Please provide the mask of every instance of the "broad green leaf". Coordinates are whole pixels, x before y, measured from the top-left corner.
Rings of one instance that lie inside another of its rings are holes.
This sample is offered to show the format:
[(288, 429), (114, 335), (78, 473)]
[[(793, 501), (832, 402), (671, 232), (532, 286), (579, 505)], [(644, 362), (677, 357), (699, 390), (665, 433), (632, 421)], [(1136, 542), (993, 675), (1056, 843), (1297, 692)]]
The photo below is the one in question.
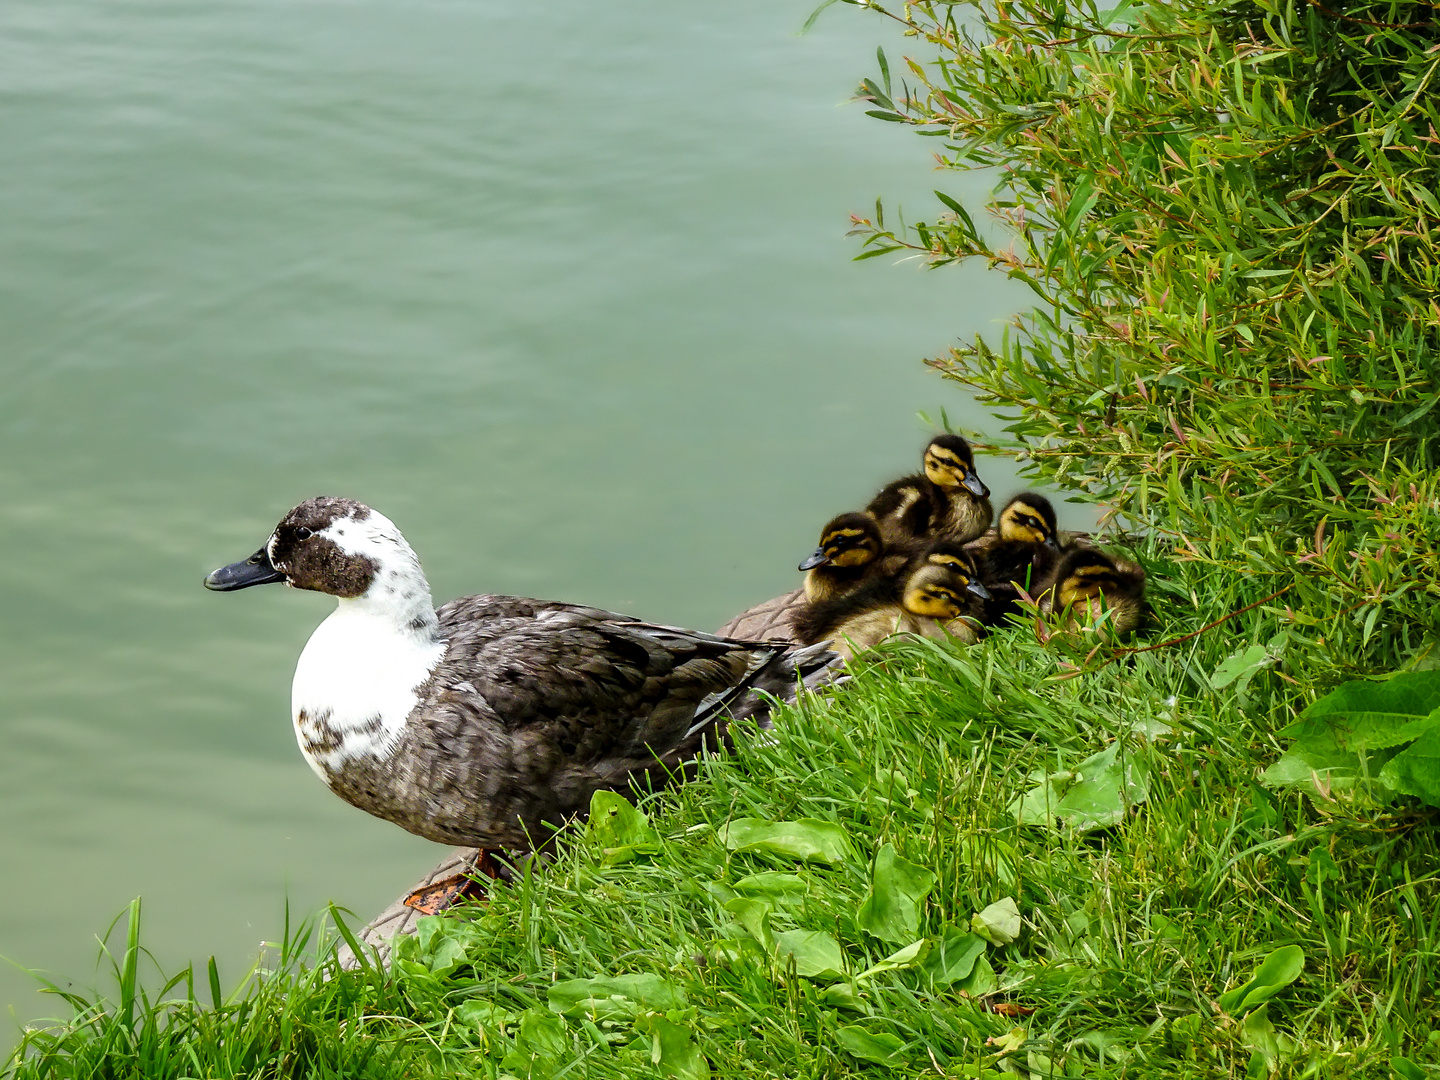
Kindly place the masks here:
[(736, 920), (764, 949), (767, 953), (773, 950), (773, 938), (768, 921), (774, 908), (767, 900), (738, 897), (724, 904), (724, 910), (732, 914)]
[(1320, 732), (1326, 729), (1333, 731), (1335, 741), (1341, 748), (1352, 751), (1385, 749), (1413, 740), (1428, 731), (1440, 729), (1440, 669), (1398, 673), (1386, 681), (1354, 681), (1343, 685), (1305, 709), (1299, 721), (1282, 732), (1296, 739), (1296, 748), (1320, 741)]
[(650, 1040), (649, 1055), (651, 1064), (658, 1068), (662, 1076), (686, 1080), (708, 1080), (711, 1074), (707, 1060), (693, 1040), (690, 1030), (659, 1015), (647, 1014), (636, 1022), (636, 1031)]
[(1396, 1056), (1391, 1059), (1390, 1064), (1392, 1070), (1400, 1080), (1425, 1080), (1429, 1075), (1422, 1067), (1402, 1056)]
[[(1209, 678), (1212, 689), (1219, 690), (1246, 676), (1251, 676), (1274, 662), (1275, 658), (1264, 645), (1256, 644), (1233, 654), (1220, 663)], [(1245, 677), (1244, 682), (1250, 681)]]
[(547, 991), (547, 1004), (552, 1011), (571, 1018), (586, 1018), (597, 1021), (602, 1020), (632, 1019), (643, 1011), (662, 1011), (683, 1008), (687, 1002), (684, 993), (657, 975), (642, 973), (619, 976), (568, 980), (552, 984)]
[(735, 882), (732, 887), (735, 892), (748, 897), (768, 899), (783, 903), (793, 903), (801, 900), (808, 890), (808, 883), (799, 875), (774, 871), (768, 871), (747, 876)]
[(821, 990), (816, 998), (824, 1007), (840, 1009), (862, 1014), (869, 1014), (871, 1010), (858, 993), (855, 987), (847, 982), (837, 982)]
[[(1263, 1061), (1265, 1073), (1274, 1073), (1283, 1059), (1291, 1055), (1294, 1049), (1293, 1041), (1277, 1033), (1268, 1015), (1268, 1005), (1262, 1004), (1247, 1015), (1242, 1022), (1240, 1032), (1241, 1041), (1252, 1049)], [(1253, 1058), (1250, 1068), (1254, 1069)]]
[(1388, 761), (1380, 771), (1380, 781), (1395, 791), (1416, 797), (1433, 806), (1440, 806), (1440, 729), (1432, 729)]
[(709, 950), (715, 963), (737, 968), (749, 968), (768, 972), (767, 955), (760, 943), (749, 937), (720, 939), (714, 942)]
[(846, 971), (845, 958), (840, 945), (832, 935), (818, 931), (793, 930), (774, 933), (774, 947), (777, 960), (783, 967), (793, 960), (796, 974), (804, 977), (837, 979), (844, 978)]
[(857, 981), (883, 972), (913, 967), (928, 954), (930, 943), (928, 939), (921, 939), (884, 958), (856, 976)]
[(470, 999), (461, 1003), (457, 1008), (455, 1014), (457, 1021), (468, 1026), (487, 1031), (501, 1032), (515, 1021), (516, 1014), (487, 999)]
[(923, 901), (937, 881), (935, 875), (925, 868), (900, 858), (892, 844), (885, 844), (876, 856), (869, 889), (861, 904), (857, 916), (857, 922), (861, 929), (882, 940), (898, 943), (912, 941), (918, 935)]
[(1047, 1055), (1034, 1051), (1027, 1051), (1026, 1060), (1027, 1067), (1032, 1077), (1043, 1077), (1064, 1076), (1064, 1072), (1057, 1073), (1052, 1059)]
[(986, 941), (997, 946), (1011, 943), (1018, 937), (1022, 927), (1022, 922), (1016, 902), (1013, 898), (1007, 897), (990, 905), (972, 917), (971, 930)]
[(613, 865), (631, 860), (641, 854), (656, 854), (660, 851), (659, 837), (650, 826), (646, 816), (621, 795), (604, 790), (593, 793), (586, 834), (589, 841), (600, 847), (603, 852), (602, 865)]
[(1123, 819), (1127, 808), (1148, 800), (1149, 751), (1125, 747), (1119, 740), (1069, 770), (1052, 774), (1012, 803), (1009, 810), (1023, 824), (1053, 826), (1057, 820), (1082, 833), (1118, 825)]
[(1354, 786), (1361, 776), (1359, 760), (1354, 752), (1340, 746), (1333, 730), (1322, 720), (1302, 720), (1286, 729), (1296, 741), (1282, 757), (1261, 773), (1260, 781), (1270, 787), (1301, 787), (1313, 789), (1317, 779), (1323, 788), (1343, 790)]
[(844, 830), (837, 824), (816, 819), (775, 822), (754, 818), (742, 818), (731, 821), (717, 831), (720, 840), (729, 849), (738, 852), (761, 852), (798, 860), (836, 865), (855, 861), (854, 850)]
[(562, 1019), (539, 1009), (530, 1009), (521, 1014), (513, 1047), (501, 1061), (501, 1067), (522, 1079), (552, 1076), (562, 1057), (571, 1053), (572, 1049)]
[(428, 916), (417, 919), (415, 941), (418, 947), (413, 958), (437, 975), (450, 975), (466, 962), (469, 947), (478, 943), (479, 931), (473, 924), (439, 916)]
[(1287, 945), (1275, 950), (1266, 957), (1246, 983), (1221, 995), (1218, 999), (1219, 1006), (1232, 1016), (1238, 1016), (1268, 1000), (1299, 977), (1304, 968), (1304, 953), (1299, 945)]
[(920, 972), (937, 987), (946, 986), (969, 977), (979, 959), (984, 955), (988, 943), (978, 935), (950, 927), (937, 940), (919, 967)]
[(836, 1031), (837, 1038), (844, 1051), (861, 1060), (883, 1065), (899, 1065), (905, 1060), (902, 1054), (905, 1044), (899, 1037), (888, 1033), (872, 1034), (857, 1026), (841, 1026)]
[(1302, 715), (1308, 717), (1341, 716), (1351, 717), (1368, 713), (1386, 714), (1411, 718), (1428, 716), (1440, 707), (1440, 669), (1399, 673), (1383, 681), (1358, 680), (1344, 684), (1306, 708)]
[(976, 837), (967, 837), (960, 839), (959, 852), (963, 864), (975, 874), (984, 878), (993, 878), (1001, 888), (1013, 889), (1018, 879), (1016, 870), (1017, 856), (1013, 846), (992, 836)]
[(955, 988), (972, 997), (979, 997), (994, 993), (998, 988), (998, 977), (986, 954), (976, 959), (969, 975), (954, 984)]

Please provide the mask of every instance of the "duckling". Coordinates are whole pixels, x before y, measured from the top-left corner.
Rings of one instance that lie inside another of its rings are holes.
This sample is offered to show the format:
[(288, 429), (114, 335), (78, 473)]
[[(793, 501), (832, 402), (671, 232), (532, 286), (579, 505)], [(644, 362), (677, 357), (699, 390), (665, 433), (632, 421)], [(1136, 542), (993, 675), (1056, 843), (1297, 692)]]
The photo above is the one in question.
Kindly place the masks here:
[(933, 438), (923, 453), (923, 473), (905, 477), (889, 484), (878, 493), (866, 509), (876, 518), (887, 541), (923, 540), (942, 538), (964, 543), (982, 535), (989, 528), (993, 515), (988, 488), (979, 478), (969, 443), (960, 436), (945, 434)]
[(996, 531), (968, 544), (965, 548), (975, 560), (981, 579), (991, 594), (991, 600), (986, 602), (985, 621), (991, 625), (1001, 623), (1019, 601), (1021, 588), (1030, 596), (1036, 596), (1042, 583), (1047, 581), (1060, 555), (1055, 512), (1049, 500), (1035, 491), (1015, 495), (1001, 510)]
[(586, 812), (595, 790), (627, 792), (633, 783), (662, 788), (703, 751), (726, 742), (738, 722), (767, 726), (770, 701), (829, 678), (836, 657), (822, 648), (738, 641), (660, 625), (586, 606), (494, 595), (468, 596), (435, 609), (419, 560), (397, 527), (379, 512), (347, 498), (310, 498), (289, 512), (250, 559), (217, 569), (205, 579), (206, 588), (223, 593), (278, 582), (336, 597), (337, 608), (312, 634), (297, 663), (292, 693), (292, 718), (302, 754), (327, 787), (350, 803), (428, 839), (447, 844), (524, 853), (543, 850), (560, 825)]
[(886, 544), (876, 520), (867, 513), (849, 512), (838, 516), (827, 523), (821, 533), (819, 547), (797, 567), (806, 573), (804, 591), (806, 600), (813, 603), (831, 599), (853, 591), (869, 578), (898, 574), (914, 555), (913, 545)]
[(797, 639), (810, 645), (829, 640), (834, 651), (847, 659), (894, 633), (907, 632), (938, 639), (954, 637), (969, 645), (980, 639), (976, 627), (988, 594), (976, 574), (974, 564), (962, 546), (950, 541), (939, 541), (914, 560), (902, 575), (873, 578), (851, 593), (807, 605), (793, 619)]
[(1067, 550), (1054, 567), (1040, 597), (1040, 609), (1046, 613), (1069, 612), (1089, 624), (1105, 617), (1107, 632), (1117, 638), (1138, 628), (1147, 620), (1150, 608), (1144, 597), (1145, 572), (1138, 564), (1109, 556), (1095, 547), (1075, 546)]

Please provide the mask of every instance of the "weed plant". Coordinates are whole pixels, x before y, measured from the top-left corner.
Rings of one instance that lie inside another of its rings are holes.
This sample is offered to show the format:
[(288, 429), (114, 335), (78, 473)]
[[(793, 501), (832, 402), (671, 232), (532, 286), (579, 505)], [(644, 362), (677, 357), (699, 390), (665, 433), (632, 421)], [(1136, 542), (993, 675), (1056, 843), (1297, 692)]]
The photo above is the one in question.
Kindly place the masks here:
[(870, 256), (912, 254), (938, 266), (976, 255), (1032, 288), (1040, 302), (995, 341), (980, 339), (932, 362), (1007, 417), (1004, 448), (1025, 458), (1030, 472), (1105, 505), (1123, 524), (1172, 538), (1177, 556), (1253, 582), (1255, 598), (1283, 590), (1295, 641), (1285, 665), (1316, 692), (1343, 678), (1395, 669), (1429, 651), (1440, 622), (1440, 474), (1436, 474), (1440, 327), (1440, 94), (1436, 93), (1437, 22), (1433, 5), (1409, 0), (1169, 0), (1102, 7), (1090, 0), (992, 0), (894, 5), (845, 0), (903, 24), (920, 51), (892, 68), (884, 54), (860, 91), (875, 116), (930, 136), (943, 169), (996, 168), (1002, 180), (990, 208), (1006, 226), (1004, 242), (992, 244), (960, 202), (938, 191), (938, 217), (909, 226), (876, 215), (855, 221)]

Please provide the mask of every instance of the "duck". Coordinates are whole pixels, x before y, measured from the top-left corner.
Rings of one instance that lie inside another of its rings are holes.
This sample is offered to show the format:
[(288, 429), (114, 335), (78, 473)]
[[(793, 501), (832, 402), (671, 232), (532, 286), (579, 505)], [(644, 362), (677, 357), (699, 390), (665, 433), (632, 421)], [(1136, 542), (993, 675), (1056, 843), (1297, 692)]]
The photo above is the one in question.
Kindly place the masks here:
[(418, 557), (393, 522), (362, 502), (329, 496), (309, 499), (290, 510), (250, 558), (214, 570), (203, 582), (210, 591), (231, 592), (271, 583), (333, 595), (337, 607), (314, 631), (299, 657), (292, 686), (292, 721), (303, 758), (330, 790), (353, 805), (428, 840), (520, 855), (542, 851), (566, 822), (584, 815), (596, 790), (628, 792), (633, 784), (657, 789), (680, 777), (703, 749), (726, 745), (739, 724), (767, 727), (773, 700), (793, 700), (798, 690), (828, 681), (837, 658), (824, 647), (740, 641), (654, 623), (588, 606), (491, 594), (461, 597), (436, 609)]
[(866, 509), (878, 522), (886, 541), (908, 542), (946, 539), (964, 543), (980, 537), (990, 526), (993, 516), (990, 492), (977, 473), (970, 445), (962, 436), (943, 434), (932, 439), (922, 454), (923, 472), (891, 482), (872, 499)]
[(1035, 597), (1041, 585), (1049, 579), (1061, 553), (1055, 512), (1048, 498), (1036, 492), (1023, 492), (1012, 497), (1000, 511), (996, 530), (968, 544), (965, 548), (975, 561), (981, 580), (992, 596), (985, 604), (985, 622), (991, 625), (1002, 624), (1019, 602), (1022, 588), (1027, 596)]
[(1053, 568), (1039, 595), (1039, 609), (1046, 614), (1063, 613), (1073, 630), (1078, 617), (1087, 624), (1099, 624), (1109, 636), (1122, 637), (1139, 628), (1148, 620), (1150, 609), (1144, 595), (1146, 579), (1144, 569), (1134, 562), (1113, 557), (1098, 548), (1087, 545), (1074, 545), (1065, 552)]
[(914, 555), (913, 545), (898, 543), (887, 544), (874, 517), (864, 512), (847, 512), (834, 518), (823, 527), (817, 548), (800, 563), (798, 569), (806, 572), (803, 587), (806, 601), (816, 603), (838, 597), (857, 589), (868, 578), (897, 575)]
[(830, 642), (829, 647), (847, 661), (892, 634), (906, 632), (941, 640), (952, 637), (968, 645), (978, 642), (983, 603), (989, 595), (963, 545), (943, 539), (930, 545), (898, 576), (877, 576), (850, 593), (805, 605), (792, 620), (797, 640), (810, 645)]

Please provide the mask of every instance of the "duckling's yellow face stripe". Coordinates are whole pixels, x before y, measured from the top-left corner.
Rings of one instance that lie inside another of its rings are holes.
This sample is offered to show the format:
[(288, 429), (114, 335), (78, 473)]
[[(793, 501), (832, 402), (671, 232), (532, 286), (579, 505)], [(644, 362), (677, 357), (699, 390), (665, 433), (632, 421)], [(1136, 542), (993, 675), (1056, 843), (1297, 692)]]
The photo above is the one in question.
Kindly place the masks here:
[(931, 482), (943, 487), (959, 487), (969, 475), (970, 468), (964, 461), (951, 451), (942, 447), (932, 447), (926, 450), (924, 461), (924, 470), (927, 477)]
[(1083, 601), (1088, 602), (1097, 598), (1103, 599), (1106, 591), (1115, 592), (1119, 586), (1109, 568), (1101, 566), (1080, 567), (1062, 583), (1059, 593), (1060, 607), (1067, 607)]
[(827, 533), (822, 539), (822, 547), (830, 563), (840, 567), (853, 567), (863, 565), (873, 559), (876, 553), (874, 546), (874, 539), (861, 529), (845, 528)]
[(930, 564), (944, 567), (958, 574), (964, 583), (968, 583), (969, 566), (964, 559), (952, 554), (936, 553), (928, 556), (927, 560)]
[(1051, 535), (1044, 521), (1033, 514), (1020, 503), (1006, 509), (1002, 514), (999, 526), (999, 534), (1002, 540), (1017, 540), (1043, 544)]
[(953, 618), (959, 616), (963, 610), (963, 603), (958, 594), (943, 585), (927, 584), (908, 589), (904, 599), (904, 607), (914, 614), (937, 618)]

